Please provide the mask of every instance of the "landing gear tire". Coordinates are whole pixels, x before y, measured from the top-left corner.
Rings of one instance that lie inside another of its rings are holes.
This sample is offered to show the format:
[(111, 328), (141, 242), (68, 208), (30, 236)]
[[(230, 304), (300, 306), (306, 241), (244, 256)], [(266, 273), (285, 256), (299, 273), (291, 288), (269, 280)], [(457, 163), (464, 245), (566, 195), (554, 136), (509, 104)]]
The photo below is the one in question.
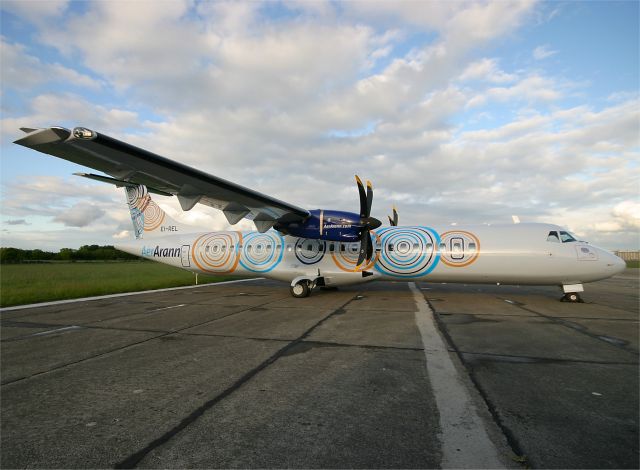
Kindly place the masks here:
[(563, 302), (578, 303), (582, 303), (583, 301), (580, 296), (579, 293), (573, 292), (569, 292), (571, 293), (565, 293), (561, 300)]
[(299, 281), (294, 285), (290, 287), (291, 295), (295, 298), (300, 298), (309, 297), (311, 290), (308, 281)]

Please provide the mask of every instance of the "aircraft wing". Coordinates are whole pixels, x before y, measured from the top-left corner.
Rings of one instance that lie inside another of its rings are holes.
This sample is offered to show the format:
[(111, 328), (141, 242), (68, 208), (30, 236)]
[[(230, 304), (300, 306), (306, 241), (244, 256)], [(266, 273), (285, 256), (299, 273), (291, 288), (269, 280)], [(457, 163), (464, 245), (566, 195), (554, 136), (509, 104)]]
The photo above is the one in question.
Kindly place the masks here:
[[(183, 210), (190, 210), (195, 204), (200, 203), (222, 210), (230, 223), (234, 224), (243, 218), (254, 220), (259, 231), (266, 231), (277, 221), (285, 221), (292, 222), (305, 219), (309, 215), (309, 211), (171, 160), (89, 129), (77, 127), (72, 131), (59, 127), (37, 129), (22, 128), (28, 134), (14, 143), (104, 172), (123, 184), (142, 184), (161, 194), (177, 195)], [(97, 175), (82, 175), (94, 179), (110, 179)]]

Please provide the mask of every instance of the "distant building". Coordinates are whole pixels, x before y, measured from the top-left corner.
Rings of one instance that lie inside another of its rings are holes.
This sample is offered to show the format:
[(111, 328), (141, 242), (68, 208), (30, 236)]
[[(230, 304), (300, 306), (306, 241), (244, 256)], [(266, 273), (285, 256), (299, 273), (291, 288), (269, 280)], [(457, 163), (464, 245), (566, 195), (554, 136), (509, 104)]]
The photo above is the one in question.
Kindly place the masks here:
[(626, 261), (639, 260), (640, 260), (640, 251), (614, 251), (614, 254)]

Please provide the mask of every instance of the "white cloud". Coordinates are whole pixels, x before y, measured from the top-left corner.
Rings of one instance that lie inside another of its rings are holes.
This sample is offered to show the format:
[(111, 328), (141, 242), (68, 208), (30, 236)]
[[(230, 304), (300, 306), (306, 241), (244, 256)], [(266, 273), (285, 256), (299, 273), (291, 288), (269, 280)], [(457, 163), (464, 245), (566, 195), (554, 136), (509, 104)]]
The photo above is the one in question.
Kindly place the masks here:
[(31, 0), (27, 1), (21, 0), (3, 0), (0, 4), (0, 8), (29, 22), (37, 24), (42, 24), (47, 21), (51, 21), (55, 18), (60, 16), (66, 10), (69, 0)]
[(559, 52), (555, 50), (551, 50), (548, 45), (542, 45), (544, 46), (539, 46), (534, 49), (533, 54), (534, 59), (538, 60), (542, 60), (557, 54)]
[(116, 233), (112, 235), (112, 238), (118, 240), (123, 240), (123, 239), (127, 240), (132, 238), (132, 233), (128, 230), (123, 230), (121, 231)]
[(91, 224), (102, 217), (106, 213), (103, 209), (95, 205), (81, 202), (75, 204), (71, 207), (53, 218), (53, 221), (62, 223), (66, 226), (75, 227), (84, 227)]
[(64, 93), (60, 94), (45, 94), (34, 97), (29, 104), (29, 109), (27, 113), (21, 116), (3, 118), (0, 122), (2, 136), (8, 139), (16, 139), (19, 127), (48, 127), (54, 125), (59, 125), (73, 127), (80, 125), (91, 128), (100, 129), (108, 129), (112, 132), (127, 128), (137, 128), (142, 125), (136, 112), (98, 105), (72, 93)]
[(486, 58), (472, 63), (471, 62), (460, 76), (460, 81), (477, 80), (483, 80), (494, 83), (507, 83), (515, 81), (518, 75), (505, 73), (504, 71), (498, 69), (497, 59)]
[(15, 43), (13, 44), (6, 42), (4, 38), (0, 38), (0, 60), (2, 64), (0, 74), (4, 87), (26, 89), (49, 82), (54, 82), (83, 87), (95, 91), (100, 89), (102, 85), (99, 81), (77, 71), (66, 67), (58, 63), (44, 63), (39, 58), (29, 54), (23, 45)]

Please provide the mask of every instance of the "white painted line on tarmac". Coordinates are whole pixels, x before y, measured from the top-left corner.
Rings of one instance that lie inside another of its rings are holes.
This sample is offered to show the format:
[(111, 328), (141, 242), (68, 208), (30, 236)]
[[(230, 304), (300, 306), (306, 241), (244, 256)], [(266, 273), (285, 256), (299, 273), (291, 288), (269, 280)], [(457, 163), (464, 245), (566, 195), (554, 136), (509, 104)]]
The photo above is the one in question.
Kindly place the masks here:
[(16, 310), (66, 304), (71, 303), (106, 299), (127, 296), (170, 291), (206, 287), (259, 280), (264, 279), (263, 277), (244, 279), (197, 285), (176, 287), (142, 291), (121, 293), (81, 298), (63, 300), (16, 306), (10, 307), (0, 308), (0, 313)]
[(28, 335), (25, 337), (31, 337), (47, 335), (64, 331), (70, 330), (81, 329), (82, 327), (73, 325), (75, 326), (73, 326), (63, 327), (51, 330), (49, 330)]
[(150, 312), (154, 312), (163, 310), (177, 308), (185, 306), (187, 304), (178, 304), (180, 305), (176, 305), (165, 307), (159, 308), (151, 310), (150, 311)]
[(413, 293), (417, 308), (415, 315), (417, 325), (421, 334), (426, 358), (427, 371), (440, 416), (442, 455), (441, 468), (503, 468), (507, 466), (501, 457), (499, 451), (489, 437), (485, 424), (479, 414), (468, 389), (455, 367), (450, 354), (435, 324), (434, 313), (414, 283), (408, 283)]

